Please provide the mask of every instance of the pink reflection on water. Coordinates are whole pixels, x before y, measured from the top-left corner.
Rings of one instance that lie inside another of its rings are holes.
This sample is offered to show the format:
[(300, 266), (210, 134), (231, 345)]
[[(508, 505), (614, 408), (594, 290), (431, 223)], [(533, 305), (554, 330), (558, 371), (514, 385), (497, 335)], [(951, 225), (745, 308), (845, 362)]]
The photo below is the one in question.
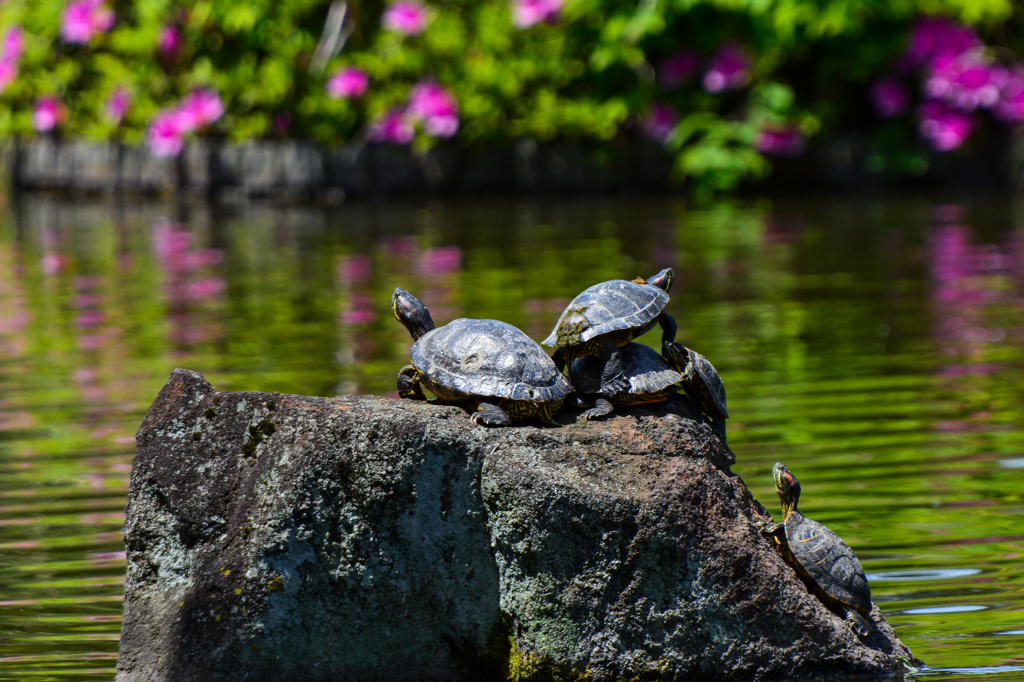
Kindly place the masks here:
[(223, 251), (216, 249), (202, 249), (194, 247), (192, 234), (182, 225), (160, 220), (152, 227), (152, 247), (164, 277), (162, 288), (167, 306), (167, 319), (171, 324), (170, 338), (180, 347), (187, 348), (219, 339), (222, 334), (222, 328), (215, 310), (219, 308), (227, 285), (217, 267), (223, 262)]
[[(1012, 242), (1009, 254), (995, 244), (977, 244), (974, 232), (960, 223), (964, 213), (961, 206), (938, 206), (932, 213), (936, 223), (929, 237), (927, 253), (932, 281), (931, 299), (933, 315), (932, 334), (941, 353), (947, 360), (939, 370), (940, 376), (951, 381), (951, 390), (965, 398), (960, 410), (975, 420), (989, 417), (990, 405), (981, 378), (1006, 371), (1007, 367), (995, 361), (1001, 343), (1013, 338), (1013, 330), (1007, 330), (1001, 319), (1004, 310), (1015, 302), (1012, 278), (1018, 266)], [(972, 425), (964, 421), (948, 420), (936, 424), (934, 428), (944, 431), (972, 430)], [(979, 398), (971, 398), (972, 386), (982, 390), (974, 392)]]

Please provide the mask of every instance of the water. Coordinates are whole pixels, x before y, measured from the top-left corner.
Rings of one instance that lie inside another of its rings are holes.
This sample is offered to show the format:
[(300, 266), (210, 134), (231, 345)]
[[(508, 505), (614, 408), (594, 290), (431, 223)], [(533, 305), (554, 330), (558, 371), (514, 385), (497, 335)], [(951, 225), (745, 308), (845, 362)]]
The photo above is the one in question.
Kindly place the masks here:
[(1024, 680), (1024, 203), (996, 197), (949, 199), (732, 202), (697, 211), (671, 199), (445, 201), (286, 208), (147, 203), (66, 202), (31, 196), (0, 210), (0, 678), (40, 680), (108, 679), (113, 676), (123, 600), (124, 558), (121, 529), (136, 428), (173, 367), (198, 369), (220, 390), (259, 390), (309, 394), (364, 393), (391, 395), (412, 341), (387, 307), (395, 285), (414, 291), (429, 305), (438, 324), (458, 316), (502, 318), (541, 340), (574, 294), (600, 280), (651, 274), (671, 264), (678, 274), (669, 310), (680, 324), (679, 339), (706, 355), (718, 368), (728, 389), (730, 443), (737, 456), (736, 470), (771, 512), (779, 510), (769, 470), (781, 460), (802, 480), (804, 513), (834, 528), (858, 553), (868, 573), (875, 601), (914, 653), (929, 664), (920, 679)]

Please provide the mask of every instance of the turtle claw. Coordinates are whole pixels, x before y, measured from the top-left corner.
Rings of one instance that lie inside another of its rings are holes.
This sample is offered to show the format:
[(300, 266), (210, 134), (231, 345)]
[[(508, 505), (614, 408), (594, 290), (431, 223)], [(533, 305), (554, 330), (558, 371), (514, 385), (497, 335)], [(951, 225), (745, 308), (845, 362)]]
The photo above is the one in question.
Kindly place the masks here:
[(470, 420), (475, 423), (487, 426), (499, 426), (511, 423), (511, 419), (508, 414), (496, 405), (489, 403), (481, 403), (478, 407), (477, 411), (471, 415)]
[(608, 397), (616, 397), (628, 394), (630, 387), (630, 382), (626, 377), (620, 374), (618, 377), (607, 380), (602, 380), (601, 392)]
[(613, 408), (612, 404), (603, 398), (598, 398), (593, 407), (583, 412), (582, 417), (588, 421), (604, 416), (612, 412)]

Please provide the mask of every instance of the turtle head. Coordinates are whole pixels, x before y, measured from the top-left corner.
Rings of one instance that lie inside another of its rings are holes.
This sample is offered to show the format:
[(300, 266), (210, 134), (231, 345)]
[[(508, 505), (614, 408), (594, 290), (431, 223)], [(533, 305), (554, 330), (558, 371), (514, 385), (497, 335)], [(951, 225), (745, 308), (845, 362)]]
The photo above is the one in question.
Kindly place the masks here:
[(800, 483), (792, 473), (781, 463), (776, 463), (773, 468), (772, 472), (776, 487), (776, 491), (781, 501), (783, 509), (784, 516), (796, 509), (800, 494)]
[(674, 280), (674, 272), (672, 268), (666, 268), (651, 277), (647, 278), (645, 283), (649, 285), (654, 286), (668, 292)]
[(413, 339), (417, 340), (426, 333), (436, 327), (425, 304), (410, 293), (400, 288), (395, 288), (392, 300), (392, 309), (395, 316), (409, 331)]

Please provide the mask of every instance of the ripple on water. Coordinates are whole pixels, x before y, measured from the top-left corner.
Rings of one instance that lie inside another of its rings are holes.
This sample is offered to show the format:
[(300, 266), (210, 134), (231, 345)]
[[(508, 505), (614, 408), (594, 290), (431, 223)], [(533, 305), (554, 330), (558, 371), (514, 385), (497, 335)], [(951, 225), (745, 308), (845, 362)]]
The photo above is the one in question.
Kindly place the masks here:
[(866, 574), (869, 583), (895, 581), (917, 581), (955, 579), (972, 576), (981, 573), (981, 569), (965, 568), (959, 569), (929, 569), (875, 572)]

